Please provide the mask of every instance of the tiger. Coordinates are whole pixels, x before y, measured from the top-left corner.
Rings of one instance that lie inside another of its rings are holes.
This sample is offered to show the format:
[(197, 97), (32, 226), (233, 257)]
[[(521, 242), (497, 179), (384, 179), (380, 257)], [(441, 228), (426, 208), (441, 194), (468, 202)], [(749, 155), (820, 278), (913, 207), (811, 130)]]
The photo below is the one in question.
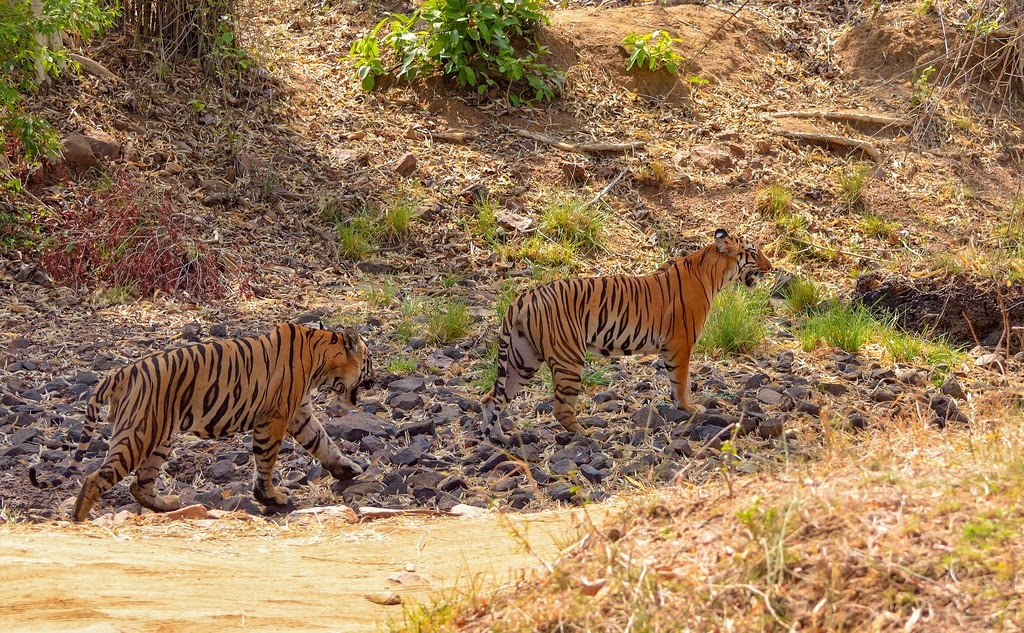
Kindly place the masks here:
[(502, 319), (498, 342), (498, 372), (496, 382), (482, 400), (482, 430), (496, 441), (508, 441), (496, 418), (545, 361), (550, 366), (554, 388), (554, 417), (568, 432), (585, 433), (574, 414), (586, 351), (606, 357), (659, 352), (669, 376), (673, 400), (679, 408), (692, 414), (700, 407), (691, 401), (689, 367), (692, 349), (706, 322), (714, 296), (725, 286), (739, 279), (749, 288), (773, 265), (756, 247), (720, 228), (715, 231), (713, 243), (685, 257), (670, 260), (648, 276), (612, 276), (552, 281), (523, 292), (515, 299)]
[(85, 478), (71, 515), (76, 522), (85, 521), (99, 497), (134, 470), (137, 474), (128, 491), (142, 506), (161, 513), (181, 507), (177, 495), (159, 496), (154, 490), (154, 482), (169, 454), (176, 433), (190, 432), (201, 438), (216, 438), (252, 431), (252, 449), (256, 464), (253, 488), (254, 498), (269, 509), (287, 507), (288, 496), (273, 486), (272, 474), (284, 436), (288, 433), (336, 479), (350, 479), (362, 473), (360, 465), (343, 455), (315, 417), (310, 392), (325, 386), (334, 396), (327, 409), (331, 414), (356, 406), (359, 388), (370, 389), (376, 379), (371, 356), (363, 338), (352, 328), (338, 332), (282, 322), (266, 335), (195, 344), (152, 354), (112, 372), (100, 381), (89, 401), (79, 442), (70, 466), (54, 480), (40, 481), (33, 465), (28, 471), (32, 485), (45, 489), (59, 485), (78, 472), (104, 404), (108, 403), (112, 434), (101, 467)]

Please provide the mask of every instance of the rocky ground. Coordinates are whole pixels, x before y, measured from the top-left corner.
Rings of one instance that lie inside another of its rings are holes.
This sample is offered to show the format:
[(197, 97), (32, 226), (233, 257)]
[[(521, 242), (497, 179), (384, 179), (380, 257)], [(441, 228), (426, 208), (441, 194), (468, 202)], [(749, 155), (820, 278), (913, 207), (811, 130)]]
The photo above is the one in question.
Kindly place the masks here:
[[(906, 3), (885, 3), (883, 17), (826, 3), (799, 10), (766, 2), (732, 17), (734, 6), (566, 7), (541, 34), (567, 78), (563, 96), (550, 106), (511, 108), (492, 96), (468, 97), (446, 82), (427, 82), (366, 94), (353, 81), (347, 46), (380, 20), (382, 8), (349, 1), (313, 10), (303, 2), (248, 3), (242, 20), (257, 66), (251, 73), (212, 83), (188, 63), (163, 73), (114, 36), (86, 50), (122, 78), (115, 82), (83, 75), (40, 94), (39, 105), (87, 166), (70, 161), (21, 172), (28, 193), (3, 207), (26, 205), (37, 228), (0, 258), (0, 497), (5, 517), (38, 520), (61, 517), (78, 483), (43, 492), (29, 486), (25, 470), (30, 463), (58, 466), (76, 443), (85, 401), (104, 372), (168, 346), (264, 332), (274, 323), (314, 312), (333, 325), (354, 325), (367, 338), (383, 379), (377, 392), (365, 394), (360, 411), (325, 422), (332, 437), (367, 470), (352, 482), (335, 482), (291, 442), (283, 448), (277, 474), (300, 505), (335, 503), (447, 509), (458, 503), (526, 510), (599, 500), (618, 492), (767, 470), (775, 463), (815, 458), (828, 424), (871, 433), (898, 419), (926, 425), (970, 424), (978, 399), (1019, 386), (1019, 343), (1000, 363), (939, 368), (898, 364), (870, 345), (854, 357), (828, 348), (804, 353), (794, 338), (795, 322), (775, 311), (766, 344), (748, 356), (694, 359), (694, 389), (708, 409), (692, 419), (669, 405), (667, 380), (654, 356), (595, 363), (577, 412), (591, 436), (566, 434), (551, 416), (550, 387), (541, 377), (507, 411), (511, 444), (499, 447), (480, 437), (476, 424), (500, 297), (554, 276), (649, 272), (667, 257), (702, 247), (719, 225), (760, 244), (779, 269), (814, 278), (830, 295), (847, 296), (860, 272), (881, 271), (896, 277), (856, 289), (894, 307), (915, 306), (908, 326), (945, 332), (976, 357), (994, 350), (1004, 323), (1000, 301), (1015, 319), (1022, 306), (1019, 276), (1003, 289), (1015, 264), (993, 236), (1005, 236), (1022, 145), (1019, 126), (1006, 118), (986, 119), (955, 98), (920, 107), (913, 78), (944, 46), (944, 25)], [(148, 199), (159, 220), (182, 230), (199, 257), (215, 257), (219, 275), (205, 297), (190, 287), (174, 294), (134, 291), (121, 283), (77, 274), (61, 254), (91, 234), (79, 224), (112, 191), (128, 200)], [(246, 437), (225, 440), (180, 439), (161, 483), (188, 502), (259, 513), (249, 491), (253, 464)], [(548, 199), (565, 194), (594, 201), (606, 219), (604, 245), (555, 270), (519, 254)], [(680, 76), (625, 72), (619, 42), (626, 33), (670, 27), (682, 37), (687, 66)], [(362, 258), (343, 254), (337, 229), (363, 211), (378, 212), (406, 197), (416, 202), (409, 235), (383, 241)], [(430, 343), (420, 305), (452, 300), (465, 302), (474, 321), (467, 334), (447, 343)], [(758, 192), (779, 182), (793, 192), (790, 225), (755, 208)], [(870, 165), (858, 209), (845, 202), (835, 175)], [(503, 214), (495, 243), (479, 234), (476, 204), (486, 194)], [(564, 152), (535, 135), (577, 143), (637, 142), (631, 152)], [(793, 133), (838, 135), (870, 142), (871, 152), (802, 141)], [(98, 512), (135, 507), (123, 483), (102, 498)], [(882, 116), (889, 124), (820, 117), (822, 107)], [(954, 268), (978, 283), (969, 293), (941, 281)], [(91, 466), (106, 449), (103, 434), (90, 445)], [(886, 223), (882, 233), (863, 228), (873, 213)], [(956, 261), (937, 264), (953, 248)]]

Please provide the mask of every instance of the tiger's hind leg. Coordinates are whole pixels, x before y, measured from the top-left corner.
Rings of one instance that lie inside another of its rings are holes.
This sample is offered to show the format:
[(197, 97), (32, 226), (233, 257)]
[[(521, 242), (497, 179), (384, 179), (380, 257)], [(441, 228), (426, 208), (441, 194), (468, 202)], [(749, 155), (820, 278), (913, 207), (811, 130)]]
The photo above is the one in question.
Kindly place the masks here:
[(103, 462), (98, 470), (86, 477), (73, 510), (73, 518), (77, 523), (86, 520), (90, 511), (102, 494), (114, 486), (128, 474), (137, 468), (144, 458), (133, 445), (133, 431), (115, 432)]
[(499, 343), (498, 368), (498, 376), (490, 392), (482, 400), (482, 431), (493, 440), (505, 443), (508, 439), (501, 427), (499, 419), (500, 413), (539, 369), (541, 361), (538, 355), (528, 340), (516, 327), (506, 339), (503, 331), (502, 339)]
[(154, 487), (155, 480), (169, 456), (171, 442), (169, 437), (167, 441), (161, 442), (143, 462), (136, 472), (136, 479), (132, 483), (129, 490), (133, 497), (143, 506), (157, 512), (166, 512), (180, 509), (180, 499), (175, 495), (161, 496), (156, 493)]
[(363, 472), (362, 468), (352, 460), (344, 456), (336, 444), (328, 435), (321, 424), (314, 415), (314, 409), (308, 393), (288, 426), (288, 433), (308, 452), (319, 461), (324, 468), (335, 478), (341, 480), (348, 480)]
[(559, 423), (568, 431), (585, 434), (585, 431), (576, 419), (575, 410), (580, 389), (584, 358), (581, 352), (578, 358), (567, 358), (563, 359), (551, 358), (547, 361), (552, 371), (552, 379), (554, 387), (554, 414)]

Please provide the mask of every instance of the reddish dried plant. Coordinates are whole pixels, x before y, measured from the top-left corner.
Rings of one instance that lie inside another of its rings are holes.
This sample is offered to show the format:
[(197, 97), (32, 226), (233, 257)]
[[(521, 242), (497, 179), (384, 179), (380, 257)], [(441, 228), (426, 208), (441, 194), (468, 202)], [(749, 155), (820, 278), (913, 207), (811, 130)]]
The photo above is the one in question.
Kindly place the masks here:
[(43, 249), (42, 264), (55, 280), (76, 288), (98, 286), (129, 288), (141, 297), (160, 291), (199, 300), (222, 297), (227, 289), (215, 252), (201, 240), (193, 219), (173, 213), (169, 193), (157, 198), (129, 176), (116, 173), (111, 187), (84, 200), (81, 205), (70, 208), (52, 224), (52, 232)]

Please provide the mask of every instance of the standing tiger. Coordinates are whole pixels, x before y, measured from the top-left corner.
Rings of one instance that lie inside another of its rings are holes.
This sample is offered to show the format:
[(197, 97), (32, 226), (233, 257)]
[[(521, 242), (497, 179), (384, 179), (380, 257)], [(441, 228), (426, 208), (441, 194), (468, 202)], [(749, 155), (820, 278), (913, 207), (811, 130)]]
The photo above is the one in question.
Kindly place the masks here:
[(85, 421), (74, 460), (63, 476), (51, 481), (39, 481), (34, 466), (28, 471), (32, 484), (42, 489), (57, 486), (78, 470), (95, 429), (103, 403), (109, 402), (109, 417), (113, 427), (108, 451), (100, 468), (85, 479), (74, 508), (73, 520), (83, 522), (101, 495), (134, 470), (138, 472), (129, 492), (144, 506), (155, 511), (172, 511), (180, 506), (177, 496), (158, 496), (154, 490), (154, 481), (169, 454), (175, 434), (188, 431), (204, 439), (251, 431), (256, 466), (253, 489), (256, 500), (267, 506), (283, 506), (289, 499), (272, 484), (272, 473), (282, 441), (287, 432), (338, 479), (349, 479), (363, 472), (360, 466), (343, 455), (314, 416), (310, 391), (325, 386), (335, 395), (328, 411), (356, 406), (358, 388), (370, 386), (375, 378), (370, 355), (362, 337), (351, 328), (339, 333), (283, 322), (267, 335), (198, 344), (152, 354), (109, 374), (100, 382), (88, 404)]
[(586, 351), (606, 356), (617, 356), (659, 352), (669, 374), (674, 401), (681, 409), (693, 413), (697, 408), (690, 399), (689, 363), (693, 346), (706, 322), (714, 296), (729, 283), (740, 279), (750, 288), (761, 274), (771, 269), (771, 263), (758, 249), (718, 228), (714, 234), (714, 243), (685, 257), (668, 261), (650, 276), (615, 276), (553, 281), (524, 292), (512, 303), (502, 322), (498, 345), (498, 376), (490, 392), (483, 399), (483, 428), (496, 439), (504, 438), (496, 416), (546, 361), (553, 374), (555, 418), (569, 431), (584, 432), (576, 418), (575, 409)]

